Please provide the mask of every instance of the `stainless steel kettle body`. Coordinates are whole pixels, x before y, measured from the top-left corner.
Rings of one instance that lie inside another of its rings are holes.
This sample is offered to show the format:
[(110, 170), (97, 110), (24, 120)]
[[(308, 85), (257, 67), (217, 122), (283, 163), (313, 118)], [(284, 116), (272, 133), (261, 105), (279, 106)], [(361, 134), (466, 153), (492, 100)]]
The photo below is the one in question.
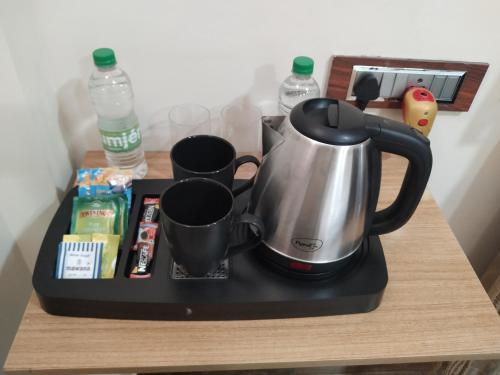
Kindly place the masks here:
[[(405, 125), (375, 116), (367, 115), (346, 103), (328, 99), (312, 99), (298, 105), (284, 121), (278, 124), (263, 124), (264, 157), (256, 178), (248, 210), (263, 219), (265, 228), (264, 243), (267, 248), (289, 260), (319, 265), (342, 261), (356, 252), (367, 235), (384, 233), (397, 229), (409, 219), (419, 202), (430, 173), (432, 158), (428, 140)], [(384, 210), (375, 213), (380, 186), (381, 162), (381, 151), (397, 153), (409, 159), (409, 167), (400, 194), (394, 203)]]
[(360, 245), (364, 237), (368, 208), (371, 170), (370, 159), (375, 151), (371, 139), (355, 145), (329, 145), (311, 139), (294, 129), (287, 117), (282, 124), (283, 142), (275, 147), (265, 155), (253, 190), (250, 209), (264, 221), (266, 232), (264, 240), (265, 245), (277, 252), (292, 259), (316, 263), (324, 263), (336, 261), (352, 254)]

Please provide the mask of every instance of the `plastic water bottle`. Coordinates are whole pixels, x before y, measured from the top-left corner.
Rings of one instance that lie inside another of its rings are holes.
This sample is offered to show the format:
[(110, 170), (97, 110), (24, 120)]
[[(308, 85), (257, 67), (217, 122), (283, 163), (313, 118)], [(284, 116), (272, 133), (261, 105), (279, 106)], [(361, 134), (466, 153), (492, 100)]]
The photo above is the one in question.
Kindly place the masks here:
[(292, 75), (285, 79), (281, 85), (279, 91), (279, 99), (280, 109), (283, 114), (288, 115), (295, 105), (305, 100), (318, 97), (320, 96), (320, 89), (317, 83), (312, 76), (314, 65), (313, 59), (305, 56), (298, 56), (293, 60)]
[(93, 51), (93, 60), (97, 69), (91, 76), (89, 82), (90, 95), (95, 109), (98, 115), (98, 125), (105, 154), (109, 165), (118, 167), (122, 169), (133, 169), (134, 178), (143, 178), (147, 172), (147, 166), (142, 145), (142, 137), (138, 119), (134, 111), (133, 92), (130, 80), (127, 74), (117, 66), (114, 51), (108, 48), (100, 48)]

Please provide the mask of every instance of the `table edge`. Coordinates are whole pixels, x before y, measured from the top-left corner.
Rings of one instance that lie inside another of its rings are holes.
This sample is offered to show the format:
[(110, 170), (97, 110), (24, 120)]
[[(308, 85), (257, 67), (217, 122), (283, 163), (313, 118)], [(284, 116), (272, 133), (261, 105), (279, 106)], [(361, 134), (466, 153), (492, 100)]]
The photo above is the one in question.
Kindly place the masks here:
[(215, 364), (182, 365), (168, 366), (136, 367), (116, 367), (112, 368), (106, 367), (54, 368), (39, 368), (35, 370), (31, 368), (12, 367), (6, 366), (3, 369), (6, 375), (14, 374), (17, 375), (32, 374), (47, 375), (88, 374), (102, 374), (133, 373), (189, 372), (204, 371), (252, 370), (271, 369), (302, 368), (314, 368), (344, 366), (371, 365), (400, 364), (414, 363), (437, 362), (472, 360), (500, 360), (500, 352), (495, 353), (478, 353), (466, 355), (455, 354), (412, 357), (408, 356), (402, 357), (337, 360), (311, 361), (255, 363)]

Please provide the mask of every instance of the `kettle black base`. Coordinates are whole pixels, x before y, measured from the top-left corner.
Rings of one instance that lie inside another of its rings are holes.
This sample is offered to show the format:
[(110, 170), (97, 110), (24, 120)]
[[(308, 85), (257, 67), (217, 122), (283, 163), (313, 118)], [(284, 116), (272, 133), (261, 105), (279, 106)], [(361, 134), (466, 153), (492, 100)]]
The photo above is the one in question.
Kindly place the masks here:
[(369, 239), (365, 239), (357, 250), (354, 251), (353, 254), (335, 262), (325, 263), (309, 263), (289, 258), (280, 254), (263, 244), (256, 249), (257, 254), (264, 263), (282, 274), (295, 278), (310, 280), (331, 279), (340, 278), (352, 271), (358, 263), (362, 262), (369, 250)]

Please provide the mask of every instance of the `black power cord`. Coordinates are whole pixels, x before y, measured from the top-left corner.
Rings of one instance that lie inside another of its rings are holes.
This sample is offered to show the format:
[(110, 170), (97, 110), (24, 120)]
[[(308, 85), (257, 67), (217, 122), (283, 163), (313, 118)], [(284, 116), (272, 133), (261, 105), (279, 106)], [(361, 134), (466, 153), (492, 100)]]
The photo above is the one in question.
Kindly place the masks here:
[(371, 99), (372, 100), (376, 99), (380, 96), (379, 84), (376, 78), (373, 74), (367, 74), (362, 77), (359, 80), (353, 87), (353, 92), (356, 97), (356, 101), (358, 106), (361, 110), (364, 110)]

